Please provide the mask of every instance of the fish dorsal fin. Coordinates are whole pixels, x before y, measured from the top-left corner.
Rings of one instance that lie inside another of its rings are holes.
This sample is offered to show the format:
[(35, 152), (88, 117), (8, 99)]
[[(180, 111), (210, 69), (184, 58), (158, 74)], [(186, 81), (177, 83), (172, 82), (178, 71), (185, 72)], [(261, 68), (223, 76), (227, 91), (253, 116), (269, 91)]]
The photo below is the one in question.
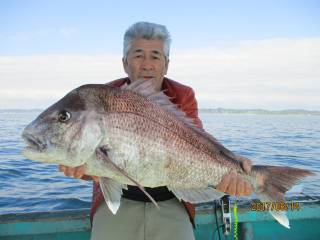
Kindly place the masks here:
[(239, 161), (238, 161), (236, 156), (231, 151), (227, 149), (217, 141), (214, 137), (209, 134), (203, 129), (195, 124), (191, 118), (187, 116), (185, 112), (178, 108), (178, 106), (171, 102), (169, 96), (165, 95), (164, 91), (159, 91), (155, 90), (154, 85), (154, 80), (145, 80), (141, 79), (141, 80), (134, 81), (130, 84), (125, 84), (120, 88), (124, 90), (132, 91), (141, 95), (160, 106), (166, 111), (172, 114), (178, 119), (183, 122), (197, 133), (201, 135), (207, 141), (212, 144), (213, 143), (227, 159), (233, 163), (239, 165)]
[(141, 95), (160, 106), (165, 110), (173, 114), (179, 119), (186, 123), (190, 126), (194, 127), (198, 127), (193, 123), (193, 120), (187, 117), (185, 113), (179, 109), (176, 105), (171, 102), (169, 96), (165, 95), (164, 91), (159, 91), (155, 90), (154, 85), (154, 80), (138, 80), (133, 82), (130, 84), (125, 83), (120, 89), (132, 91)]

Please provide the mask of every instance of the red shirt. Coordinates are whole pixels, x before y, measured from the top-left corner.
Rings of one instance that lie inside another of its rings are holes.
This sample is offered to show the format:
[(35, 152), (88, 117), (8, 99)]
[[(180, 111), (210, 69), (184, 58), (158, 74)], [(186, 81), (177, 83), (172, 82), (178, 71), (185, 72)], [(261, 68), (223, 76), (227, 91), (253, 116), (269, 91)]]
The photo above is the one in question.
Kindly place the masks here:
[[(189, 87), (167, 78), (164, 78), (162, 86), (162, 89), (166, 95), (170, 97), (171, 102), (177, 105), (181, 110), (185, 112), (187, 116), (193, 119), (194, 123), (198, 126), (202, 128), (202, 123), (198, 116), (197, 101), (196, 101), (193, 89)], [(94, 182), (93, 187), (92, 203), (90, 215), (91, 221), (92, 222), (94, 214), (99, 206), (104, 200), (104, 198), (98, 183)], [(190, 217), (191, 222), (194, 224), (195, 209), (192, 203), (183, 203), (186, 208)], [(115, 87), (121, 87), (125, 82), (129, 83), (130, 82), (129, 78), (123, 78), (107, 83), (107, 85)]]

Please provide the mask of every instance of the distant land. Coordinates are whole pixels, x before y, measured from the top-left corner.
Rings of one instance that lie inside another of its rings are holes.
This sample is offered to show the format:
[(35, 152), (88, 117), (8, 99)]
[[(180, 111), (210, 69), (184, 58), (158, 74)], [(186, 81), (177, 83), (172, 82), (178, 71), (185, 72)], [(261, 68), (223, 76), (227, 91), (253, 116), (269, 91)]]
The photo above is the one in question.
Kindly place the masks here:
[[(267, 115), (315, 115), (320, 116), (320, 111), (311, 110), (299, 109), (292, 109), (276, 110), (254, 109), (238, 109), (218, 108), (200, 108), (199, 111), (200, 113), (204, 113), (225, 114), (246, 114)], [(17, 113), (22, 112), (40, 112), (44, 110), (45, 109), (0, 109), (1, 114), (2, 113), (7, 112), (13, 112)]]
[(206, 113), (225, 114), (251, 114), (270, 115), (319, 115), (320, 117), (320, 111), (316, 111), (300, 109), (293, 109), (275, 110), (255, 109), (236, 109), (216, 108), (203, 108), (198, 110), (200, 111), (198, 112)]

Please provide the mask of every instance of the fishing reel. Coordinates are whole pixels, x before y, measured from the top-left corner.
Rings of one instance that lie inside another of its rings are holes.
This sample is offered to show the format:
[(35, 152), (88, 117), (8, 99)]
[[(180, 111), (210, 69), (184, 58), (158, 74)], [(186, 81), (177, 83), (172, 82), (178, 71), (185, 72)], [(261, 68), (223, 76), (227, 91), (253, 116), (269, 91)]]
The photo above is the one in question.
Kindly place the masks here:
[(223, 231), (224, 235), (229, 235), (231, 231), (231, 215), (229, 195), (224, 195), (220, 200), (221, 207), (222, 211), (223, 227)]

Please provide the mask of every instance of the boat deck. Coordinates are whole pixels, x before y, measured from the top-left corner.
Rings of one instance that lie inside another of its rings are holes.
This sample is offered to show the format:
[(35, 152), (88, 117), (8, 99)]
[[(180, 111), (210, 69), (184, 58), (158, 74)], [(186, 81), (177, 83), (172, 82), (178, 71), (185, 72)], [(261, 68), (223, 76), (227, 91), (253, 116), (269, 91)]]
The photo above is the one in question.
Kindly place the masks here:
[[(275, 222), (273, 218), (268, 212), (252, 210), (252, 204), (240, 204), (237, 213), (238, 218), (237, 235), (234, 234), (234, 216), (232, 213), (232, 229), (228, 236), (223, 235), (222, 214), (220, 210), (216, 210), (212, 205), (201, 205), (197, 207), (196, 224), (195, 235), (197, 239), (219, 239), (218, 233), (221, 239), (257, 239), (261, 240), (266, 239), (320, 239), (320, 200), (315, 201), (299, 202), (299, 209), (288, 210), (287, 213), (290, 223), (291, 229), (287, 229)], [(64, 240), (69, 239), (86, 240), (90, 239), (90, 233), (91, 229), (89, 217), (89, 209), (79, 209), (77, 210), (69, 210), (49, 212), (44, 212), (0, 215), (0, 240), (36, 240), (40, 239), (53, 240)], [(218, 231), (217, 226), (220, 226)]]

